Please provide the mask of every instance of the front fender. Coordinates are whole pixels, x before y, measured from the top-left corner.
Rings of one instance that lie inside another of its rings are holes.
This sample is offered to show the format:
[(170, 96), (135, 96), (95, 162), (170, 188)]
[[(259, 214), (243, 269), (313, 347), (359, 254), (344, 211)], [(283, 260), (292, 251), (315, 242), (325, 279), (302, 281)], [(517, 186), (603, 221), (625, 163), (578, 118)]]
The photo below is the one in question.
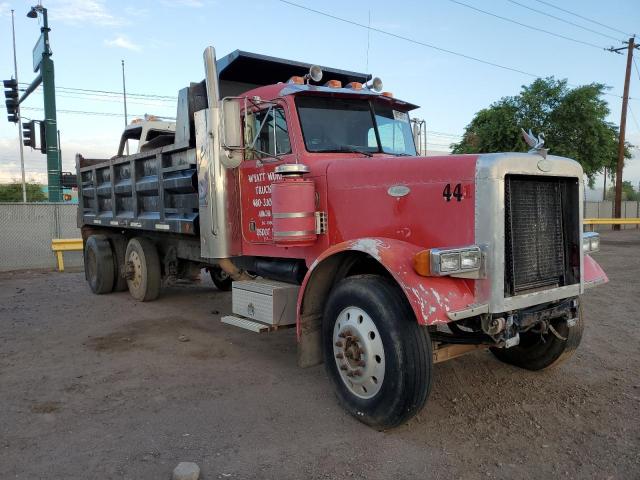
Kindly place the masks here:
[(474, 296), (473, 291), (470, 287), (471, 280), (467, 280), (448, 277), (424, 277), (417, 274), (413, 268), (413, 258), (422, 248), (400, 240), (373, 237), (351, 240), (335, 245), (328, 249), (312, 264), (307, 273), (301, 287), (298, 299), (298, 320), (300, 317), (301, 307), (308, 282), (316, 268), (324, 261), (340, 252), (355, 251), (366, 253), (380, 263), (391, 275), (405, 294), (415, 314), (416, 319), (420, 325), (432, 325), (438, 323), (445, 323), (450, 321), (447, 312), (466, 309), (474, 303)]
[(589, 255), (585, 253), (584, 258), (584, 284), (585, 288), (589, 288), (600, 284), (607, 283), (609, 280), (606, 274), (599, 264)]

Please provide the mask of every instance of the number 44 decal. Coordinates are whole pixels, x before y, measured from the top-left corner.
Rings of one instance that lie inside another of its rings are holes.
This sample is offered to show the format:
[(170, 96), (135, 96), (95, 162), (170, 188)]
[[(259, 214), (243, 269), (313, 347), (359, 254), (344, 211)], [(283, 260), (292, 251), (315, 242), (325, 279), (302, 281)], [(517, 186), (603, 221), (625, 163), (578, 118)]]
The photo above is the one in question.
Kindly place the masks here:
[(447, 183), (443, 191), (443, 197), (449, 202), (453, 196), (458, 202), (462, 201), (464, 195), (462, 190), (462, 186), (460, 183), (456, 184), (452, 193), (451, 188), (451, 184)]

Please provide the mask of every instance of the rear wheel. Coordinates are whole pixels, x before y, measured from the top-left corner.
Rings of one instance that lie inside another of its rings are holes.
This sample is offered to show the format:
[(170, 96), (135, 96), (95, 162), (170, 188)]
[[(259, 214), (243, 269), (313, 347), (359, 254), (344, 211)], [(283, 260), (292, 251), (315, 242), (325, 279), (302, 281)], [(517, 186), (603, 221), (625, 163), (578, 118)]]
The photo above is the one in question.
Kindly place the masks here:
[(584, 326), (583, 322), (582, 309), (580, 308), (574, 325), (570, 326), (565, 318), (550, 321), (556, 335), (550, 330), (545, 334), (529, 332), (520, 335), (520, 344), (508, 349), (491, 348), (492, 353), (500, 360), (506, 363), (522, 368), (535, 371), (554, 367), (562, 363), (571, 357), (581, 342)]
[(230, 276), (223, 270), (218, 266), (213, 266), (208, 269), (210, 275), (213, 282), (218, 289), (222, 291), (230, 291), (232, 287), (232, 280)]
[(126, 276), (126, 255), (127, 239), (123, 235), (119, 235), (116, 237), (110, 237), (110, 242), (112, 246), (114, 262), (114, 270), (115, 276), (113, 290), (115, 292), (122, 292), (127, 290), (128, 288)]
[(91, 235), (86, 242), (84, 252), (84, 261), (85, 277), (93, 293), (98, 294), (102, 294), (111, 292), (113, 288), (115, 276), (114, 271), (114, 260), (111, 246), (106, 236), (102, 235)]
[(129, 291), (133, 298), (140, 301), (150, 301), (155, 299), (159, 296), (161, 284), (161, 270), (159, 258), (157, 250), (155, 246), (149, 239), (142, 237), (137, 237), (130, 240), (127, 246), (125, 256), (127, 265), (127, 283)]
[(419, 326), (405, 298), (392, 282), (379, 276), (365, 275), (343, 279), (332, 291), (326, 306), (323, 321), (323, 349), (325, 366), (339, 400), (351, 414), (364, 423), (379, 429), (385, 429), (395, 427), (412, 417), (424, 406), (431, 387), (432, 355), (431, 342), (426, 328)]

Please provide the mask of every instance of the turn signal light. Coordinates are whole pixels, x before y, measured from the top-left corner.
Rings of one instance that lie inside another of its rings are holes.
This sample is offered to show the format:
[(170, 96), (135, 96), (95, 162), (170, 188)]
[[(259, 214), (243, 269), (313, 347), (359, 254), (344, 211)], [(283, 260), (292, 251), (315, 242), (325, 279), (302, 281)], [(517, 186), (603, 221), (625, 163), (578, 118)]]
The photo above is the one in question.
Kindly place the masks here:
[(340, 81), (336, 80), (328, 80), (324, 85), (325, 87), (334, 88), (342, 88), (342, 84)]
[(414, 256), (413, 263), (414, 269), (419, 275), (424, 276), (431, 276), (430, 266), (431, 260), (430, 250), (427, 249), (419, 252)]
[(287, 83), (292, 84), (304, 85), (304, 78), (300, 76), (291, 76), (287, 82)]
[(347, 84), (345, 88), (356, 90), (360, 90), (363, 88), (363, 84), (358, 82), (351, 82)]
[(382, 92), (381, 95), (389, 98), (394, 98), (394, 96), (392, 92)]

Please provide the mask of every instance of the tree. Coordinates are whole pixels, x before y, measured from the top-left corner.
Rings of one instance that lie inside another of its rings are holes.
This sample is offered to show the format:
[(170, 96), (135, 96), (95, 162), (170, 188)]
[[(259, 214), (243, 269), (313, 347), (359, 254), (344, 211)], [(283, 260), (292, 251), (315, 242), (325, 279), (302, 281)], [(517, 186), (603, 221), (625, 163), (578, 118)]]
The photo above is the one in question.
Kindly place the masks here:
[[(454, 153), (487, 153), (505, 151), (525, 151), (529, 149), (522, 138), (519, 128), (530, 129), (537, 135), (540, 131), (545, 133), (545, 147), (549, 148), (551, 154), (572, 158), (581, 163), (590, 185), (593, 186), (594, 176), (605, 168), (615, 171), (619, 133), (618, 128), (606, 119), (610, 112), (608, 105), (602, 98), (607, 87), (602, 84), (594, 83), (569, 89), (566, 80), (558, 80), (550, 77), (545, 79), (538, 79), (528, 86), (523, 86), (520, 94), (512, 97), (505, 97), (478, 112), (466, 128), (461, 143), (451, 145)], [(625, 158), (632, 158), (628, 144), (625, 151)]]
[[(636, 191), (633, 185), (630, 181), (622, 181), (622, 201), (640, 201), (640, 193)], [(615, 187), (613, 186), (608, 189), (606, 196), (606, 200), (613, 201), (615, 198)]]
[[(0, 202), (22, 202), (23, 198), (22, 193), (22, 183), (15, 181), (8, 184), (0, 184)], [(43, 192), (41, 184), (32, 181), (27, 183), (26, 182), (27, 200), (29, 202), (42, 202), (47, 200), (47, 196)]]

